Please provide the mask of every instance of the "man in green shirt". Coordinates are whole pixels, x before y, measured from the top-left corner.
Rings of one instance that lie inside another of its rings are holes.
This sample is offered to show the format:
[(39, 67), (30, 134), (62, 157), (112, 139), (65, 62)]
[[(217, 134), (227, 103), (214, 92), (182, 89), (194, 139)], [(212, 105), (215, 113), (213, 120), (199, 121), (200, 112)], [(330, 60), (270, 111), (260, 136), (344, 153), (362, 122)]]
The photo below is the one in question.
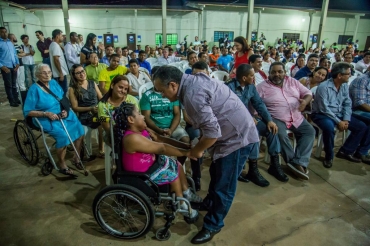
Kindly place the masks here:
[[(179, 103), (179, 101), (171, 102), (166, 98), (162, 97), (161, 93), (154, 91), (154, 87), (145, 92), (142, 96), (140, 100), (140, 108), (142, 113), (145, 117), (145, 121), (148, 127), (156, 132), (161, 135), (166, 136), (185, 143), (190, 143), (190, 138), (185, 129), (180, 126), (181, 113)], [(179, 157), (178, 159), (181, 164), (185, 163), (186, 157)]]
[(107, 66), (107, 65), (103, 63), (99, 63), (98, 61), (99, 61), (98, 55), (95, 53), (91, 53), (90, 56), (89, 60), (91, 63), (91, 64), (85, 67), (86, 74), (87, 76), (87, 80), (92, 80), (97, 84), (99, 84), (99, 75), (102, 70), (108, 67)]

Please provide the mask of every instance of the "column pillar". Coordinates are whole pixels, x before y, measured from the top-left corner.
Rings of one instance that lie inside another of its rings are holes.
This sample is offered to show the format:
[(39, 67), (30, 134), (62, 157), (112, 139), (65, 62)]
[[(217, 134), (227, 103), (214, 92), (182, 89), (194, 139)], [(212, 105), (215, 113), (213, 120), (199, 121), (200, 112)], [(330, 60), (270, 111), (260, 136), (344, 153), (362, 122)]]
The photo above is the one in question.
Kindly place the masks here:
[(322, 6), (320, 22), (318, 36), (318, 40), (317, 47), (321, 50), (322, 41), (324, 40), (323, 36), (325, 24), (326, 22), (327, 13), (328, 9), (329, 0), (323, 0), (323, 2)]
[(198, 34), (199, 40), (203, 40), (203, 11), (202, 9), (199, 13), (198, 11)]
[(312, 24), (313, 18), (313, 13), (315, 12), (309, 12), (309, 27), (307, 37), (307, 41), (305, 47), (307, 51), (309, 47), (310, 36)]
[(70, 33), (70, 25), (69, 21), (68, 4), (68, 0), (62, 0), (62, 7), (64, 19), (65, 31), (66, 39), (68, 40), (66, 40), (67, 42), (70, 41), (70, 37), (69, 39)]
[(4, 27), (2, 26), (4, 26), (3, 18), (2, 7), (0, 7), (0, 26)]
[(358, 27), (359, 25), (360, 19), (360, 15), (356, 15), (355, 18), (356, 22), (356, 26), (355, 28), (352, 42), (355, 43), (355, 42), (357, 38)]
[(167, 38), (166, 26), (167, 10), (167, 0), (162, 0), (162, 43), (164, 46), (167, 45), (167, 40), (166, 36)]
[(260, 19), (262, 10), (260, 9), (258, 13), (258, 17), (257, 30), (257, 35), (256, 40), (258, 40), (258, 36), (260, 36), (259, 28), (260, 24)]
[(254, 0), (248, 0), (248, 14), (247, 29), (247, 33), (246, 38), (249, 44), (251, 41), (252, 26), (253, 16), (254, 4)]
[(137, 9), (135, 9), (134, 12), (134, 32), (136, 36), (138, 35), (137, 30), (137, 25), (138, 27), (137, 22)]

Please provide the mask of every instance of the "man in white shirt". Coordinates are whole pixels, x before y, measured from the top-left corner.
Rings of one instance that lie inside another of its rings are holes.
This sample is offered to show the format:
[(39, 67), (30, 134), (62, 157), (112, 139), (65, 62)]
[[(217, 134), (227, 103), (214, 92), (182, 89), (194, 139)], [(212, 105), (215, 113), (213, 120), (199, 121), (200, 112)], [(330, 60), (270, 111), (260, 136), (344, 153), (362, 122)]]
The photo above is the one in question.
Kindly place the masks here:
[(368, 69), (370, 66), (370, 51), (366, 52), (365, 51), (363, 59), (357, 62), (355, 66), (355, 70), (360, 71), (362, 73), (364, 73), (366, 69)]
[(262, 66), (262, 57), (258, 55), (251, 55), (249, 58), (249, 62), (250, 64), (253, 68), (255, 73), (254, 75), (255, 81), (254, 81), (256, 86), (261, 83), (265, 81), (268, 78), (266, 74), (261, 70)]
[(67, 60), (67, 64), (69, 69), (74, 65), (76, 64), (80, 64), (80, 55), (78, 41), (78, 36), (76, 32), (71, 32), (70, 35), (70, 42), (67, 43), (64, 48), (65, 54), (65, 56)]
[(29, 77), (26, 75), (28, 74), (27, 71), (29, 70), (32, 83), (32, 84), (36, 82), (36, 78), (34, 72), (34, 68), (35, 64), (33, 56), (34, 56), (35, 52), (34, 48), (29, 44), (29, 36), (27, 35), (22, 35), (21, 38), (23, 45), (21, 45), (22, 49), (24, 53), (24, 57), (23, 55), (22, 60), (24, 66), (25, 74), (25, 85), (28, 90), (30, 84), (28, 83)]
[(148, 82), (151, 82), (151, 80), (148, 75), (144, 72), (139, 70), (139, 62), (136, 60), (138, 59), (131, 59), (129, 62), (129, 67), (130, 73), (126, 75), (129, 80), (130, 87), (129, 90), (129, 94), (138, 97), (139, 93), (139, 88), (144, 84)]
[(59, 29), (55, 29), (52, 33), (52, 38), (53, 42), (50, 44), (49, 49), (49, 53), (52, 69), (53, 77), (59, 84), (62, 88), (65, 93), (67, 92), (68, 88), (66, 75), (69, 73), (68, 68), (64, 54), (59, 44), (63, 42), (63, 34), (61, 30)]
[(158, 58), (157, 63), (164, 64), (168, 64), (181, 61), (181, 60), (185, 60), (188, 58), (184, 57), (181, 57), (169, 56), (169, 50), (170, 49), (167, 48), (163, 49), (163, 56)]
[(317, 43), (313, 43), (312, 46), (313, 51), (315, 48), (316, 50), (317, 44)]
[(195, 36), (195, 40), (192, 45), (195, 46), (196, 45), (200, 45), (201, 43), (199, 40), (198, 36)]

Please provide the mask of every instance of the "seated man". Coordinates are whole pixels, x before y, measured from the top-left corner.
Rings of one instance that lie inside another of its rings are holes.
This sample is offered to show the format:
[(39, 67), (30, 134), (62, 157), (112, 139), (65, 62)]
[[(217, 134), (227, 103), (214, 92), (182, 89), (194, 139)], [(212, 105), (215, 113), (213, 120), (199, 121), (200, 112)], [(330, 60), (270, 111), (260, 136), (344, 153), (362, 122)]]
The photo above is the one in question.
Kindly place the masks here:
[(304, 77), (308, 77), (314, 70), (318, 64), (319, 62), (319, 56), (316, 54), (312, 54), (308, 57), (306, 66), (305, 66), (299, 70), (298, 71), (295, 75), (294, 77), (297, 81), (298, 80)]
[(356, 70), (361, 72), (362, 73), (367, 69), (370, 67), (370, 51), (369, 51), (364, 54), (363, 59), (357, 62), (355, 68)]
[(185, 74), (191, 74), (192, 72), (192, 66), (197, 62), (198, 62), (197, 54), (195, 52), (191, 51), (192, 52), (189, 52), (187, 56), (189, 68), (188, 67), (185, 71)]
[(201, 61), (207, 64), (208, 68), (208, 72), (211, 73), (212, 73), (212, 71), (209, 66), (209, 61), (208, 54), (204, 52), (200, 52), (198, 55), (198, 61)]
[(366, 72), (365, 74), (358, 77), (354, 80), (352, 82), (349, 88), (349, 91), (352, 102), (352, 106), (353, 110), (352, 114), (357, 118), (362, 120), (363, 121), (367, 122), (367, 126), (368, 125), (370, 124), (370, 72)]
[[(140, 107), (141, 111), (145, 118), (145, 121), (148, 127), (153, 130), (157, 133), (163, 136), (170, 137), (176, 140), (186, 143), (190, 143), (189, 135), (187, 133), (180, 125), (181, 113), (179, 103), (179, 101), (171, 102), (166, 98), (162, 97), (161, 93), (157, 92), (153, 88), (146, 91), (142, 96), (140, 100)], [(182, 165), (186, 160), (186, 156), (177, 158)]]
[[(260, 117), (254, 117), (259, 135), (266, 137), (267, 144), (269, 153), (271, 157), (271, 164), (268, 172), (280, 181), (285, 182), (289, 180), (282, 170), (279, 163), (280, 145), (277, 133), (278, 129), (276, 125), (272, 120), (271, 116), (264, 103), (261, 99), (253, 83), (254, 81), (254, 71), (252, 66), (248, 64), (241, 64), (236, 71), (236, 78), (226, 84), (242, 101), (247, 109), (251, 106), (256, 110)], [(268, 186), (269, 182), (259, 173), (257, 165), (257, 160), (259, 156), (259, 148), (254, 148), (251, 152), (249, 158), (249, 168), (248, 173), (244, 178), (241, 174), (238, 179), (240, 181), (247, 182), (251, 181), (257, 185), (263, 187)]]
[(137, 59), (139, 63), (139, 66), (148, 70), (149, 75), (151, 75), (151, 67), (150, 63), (146, 61), (146, 55), (145, 51), (140, 51), (139, 54), (139, 58)]
[(230, 69), (230, 64), (234, 59), (230, 54), (229, 56), (227, 48), (223, 47), (221, 50), (222, 55), (220, 56), (219, 57), (217, 61), (217, 65), (219, 65), (219, 69), (221, 70), (229, 73)]
[(320, 84), (316, 90), (315, 99), (313, 103), (313, 111), (312, 118), (313, 122), (319, 126), (323, 133), (323, 138), (325, 155), (325, 159), (323, 163), (324, 167), (328, 168), (332, 167), (334, 154), (333, 153), (335, 132), (334, 129), (335, 126), (341, 131), (349, 129), (351, 132), (343, 145), (337, 153), (336, 157), (348, 160), (352, 162), (361, 162), (361, 159), (365, 164), (370, 164), (370, 157), (368, 154), (370, 147), (370, 125), (368, 125), (352, 114), (351, 106), (352, 106), (351, 100), (349, 96), (348, 85), (347, 83), (351, 75), (351, 68), (350, 64), (343, 62), (339, 62), (331, 69), (332, 78)]
[(99, 87), (103, 95), (109, 90), (112, 79), (117, 75), (124, 75), (128, 72), (127, 68), (119, 65), (120, 59), (119, 61), (119, 56), (115, 54), (114, 54), (110, 56), (110, 64), (107, 68), (102, 70), (99, 75)]
[(208, 66), (205, 62), (201, 61), (197, 61), (199, 62), (194, 63), (192, 67), (192, 73), (193, 75), (201, 72), (207, 75), (208, 77), (210, 74), (208, 70)]
[(170, 56), (169, 54), (169, 50), (170, 49), (166, 48), (164, 49), (163, 50), (163, 56), (159, 57), (158, 58), (157, 63), (164, 64), (168, 64), (181, 61), (182, 60), (186, 60), (186, 57), (180, 57)]
[(261, 83), (267, 79), (267, 76), (263, 70), (262, 72), (262, 57), (258, 55), (251, 55), (249, 58), (249, 62), (252, 67), (253, 67), (254, 71), (254, 82), (256, 86)]
[(115, 54), (114, 53), (114, 49), (113, 46), (106, 46), (105, 49), (105, 56), (102, 57), (100, 61), (102, 63), (106, 64), (108, 67), (110, 64), (110, 59), (111, 55)]
[(100, 72), (108, 67), (106, 64), (97, 62), (99, 61), (97, 53), (93, 52), (90, 55), (89, 62), (90, 60), (90, 65), (86, 66), (85, 68), (87, 79), (88, 80), (92, 80), (97, 84), (99, 84), (99, 76)]
[(139, 94), (139, 88), (144, 84), (148, 82), (151, 82), (151, 80), (148, 75), (144, 72), (139, 70), (139, 61), (138, 63), (137, 59), (131, 59), (129, 62), (129, 67), (130, 73), (127, 74), (127, 79), (128, 77), (130, 85), (129, 94), (130, 94), (134, 96), (138, 96)]
[[(303, 117), (302, 112), (312, 99), (312, 94), (310, 90), (305, 87), (297, 80), (285, 75), (284, 63), (278, 62), (273, 62), (270, 67), (268, 79), (257, 86), (257, 91), (264, 102), (274, 121), (278, 127), (278, 134), (281, 146), (281, 152), (284, 159), (288, 166), (299, 178), (307, 180), (309, 179), (307, 167), (308, 167), (314, 141), (315, 137), (315, 131), (311, 124)], [(291, 145), (287, 130), (292, 131), (297, 141), (297, 145), (295, 151)]]

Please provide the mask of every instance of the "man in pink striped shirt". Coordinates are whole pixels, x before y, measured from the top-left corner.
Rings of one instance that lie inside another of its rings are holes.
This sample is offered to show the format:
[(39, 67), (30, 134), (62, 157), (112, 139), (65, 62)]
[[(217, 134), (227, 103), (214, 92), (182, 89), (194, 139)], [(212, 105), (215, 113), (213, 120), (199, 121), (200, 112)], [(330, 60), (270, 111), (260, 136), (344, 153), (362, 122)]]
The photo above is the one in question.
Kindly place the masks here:
[[(270, 67), (268, 80), (257, 85), (257, 91), (264, 102), (274, 121), (278, 127), (278, 134), (281, 145), (281, 152), (284, 159), (290, 169), (300, 178), (305, 180), (309, 179), (307, 169), (309, 162), (315, 136), (315, 131), (311, 124), (308, 123), (301, 113), (312, 99), (312, 94), (310, 90), (303, 86), (300, 82), (293, 78), (286, 76), (284, 65), (280, 62), (273, 62)], [(295, 151), (291, 145), (287, 130), (292, 131), (297, 141), (297, 145)]]

